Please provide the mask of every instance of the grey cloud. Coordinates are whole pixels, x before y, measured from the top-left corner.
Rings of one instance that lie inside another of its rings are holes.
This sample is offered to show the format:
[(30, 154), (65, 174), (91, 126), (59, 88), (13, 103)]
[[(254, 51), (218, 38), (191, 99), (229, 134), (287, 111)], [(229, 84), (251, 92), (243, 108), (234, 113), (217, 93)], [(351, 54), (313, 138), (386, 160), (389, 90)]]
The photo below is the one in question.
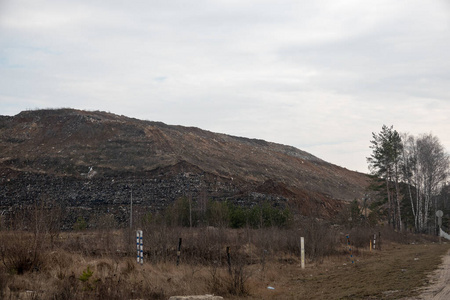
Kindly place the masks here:
[(47, 1), (7, 1), (0, 8), (0, 112), (10, 114), (36, 107), (69, 107), (104, 110), (140, 118), (198, 127), (219, 132), (264, 139), (296, 146), (337, 164), (366, 171), (365, 159), (371, 132), (379, 130), (382, 124), (391, 124), (411, 133), (429, 131), (443, 133), (450, 129), (446, 118), (449, 112), (448, 92), (450, 63), (449, 6), (443, 1), (380, 1), (375, 5), (353, 1), (131, 1)]

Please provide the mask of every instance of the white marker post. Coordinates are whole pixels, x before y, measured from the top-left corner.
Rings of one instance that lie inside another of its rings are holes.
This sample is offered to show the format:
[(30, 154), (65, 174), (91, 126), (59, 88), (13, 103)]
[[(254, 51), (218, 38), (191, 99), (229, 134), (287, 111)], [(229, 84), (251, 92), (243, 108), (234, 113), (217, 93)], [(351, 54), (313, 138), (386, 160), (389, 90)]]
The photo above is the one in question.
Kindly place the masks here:
[(137, 256), (137, 263), (143, 264), (143, 231), (141, 230), (137, 230), (136, 234), (136, 238)]
[(375, 251), (376, 247), (376, 234), (374, 234), (373, 237), (373, 248)]
[(305, 267), (305, 254), (304, 241), (304, 237), (301, 237), (301, 268), (304, 269)]
[(136, 241), (137, 257), (137, 263), (141, 262), (140, 261), (140, 235), (139, 231), (140, 230), (136, 231)]

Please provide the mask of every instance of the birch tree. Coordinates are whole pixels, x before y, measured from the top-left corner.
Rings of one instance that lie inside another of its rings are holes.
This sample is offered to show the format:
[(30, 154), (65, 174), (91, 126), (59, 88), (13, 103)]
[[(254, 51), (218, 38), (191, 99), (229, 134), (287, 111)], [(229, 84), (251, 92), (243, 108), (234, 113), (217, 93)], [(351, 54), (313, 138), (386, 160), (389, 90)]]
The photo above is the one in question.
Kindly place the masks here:
[[(437, 210), (436, 197), (439, 192), (442, 185), (447, 177), (449, 162), (448, 156), (445, 152), (443, 147), (440, 143), (439, 139), (431, 134), (426, 134), (417, 139), (418, 159), (418, 165), (419, 163), (422, 179), (421, 181), (422, 185), (422, 190), (424, 194), (424, 223), (428, 222), (428, 216), (431, 206), (435, 211)], [(433, 213), (435, 219), (434, 226), (436, 229), (436, 217)]]
[(418, 193), (417, 162), (417, 152), (416, 141), (415, 137), (406, 133), (402, 133), (402, 142), (403, 146), (402, 151), (402, 180), (406, 183), (408, 195), (410, 202), (412, 213), (414, 220), (414, 228), (417, 229), (423, 227), (420, 223), (422, 210), (420, 209), (421, 205), (421, 200), (420, 193)]
[(424, 232), (429, 224), (429, 217), (431, 212), (437, 210), (437, 206), (436, 197), (439, 193), (443, 184), (444, 184), (448, 174), (449, 164), (449, 158), (439, 140), (439, 139), (431, 134), (425, 134), (416, 138), (410, 135), (403, 134), (402, 171), (402, 177), (404, 181), (408, 186), (408, 196), (410, 200), (416, 231)]

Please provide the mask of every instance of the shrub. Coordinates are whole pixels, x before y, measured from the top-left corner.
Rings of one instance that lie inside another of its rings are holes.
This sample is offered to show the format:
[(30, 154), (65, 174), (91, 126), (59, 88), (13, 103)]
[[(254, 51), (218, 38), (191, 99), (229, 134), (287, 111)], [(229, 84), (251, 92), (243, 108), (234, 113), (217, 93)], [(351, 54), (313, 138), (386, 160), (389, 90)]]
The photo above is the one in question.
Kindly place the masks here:
[(85, 230), (87, 227), (87, 223), (84, 218), (80, 216), (81, 217), (78, 217), (74, 225), (73, 224), (73, 229), (76, 230), (80, 231), (81, 230)]
[(251, 275), (245, 261), (238, 257), (237, 259), (233, 260), (233, 264), (227, 273), (223, 268), (219, 269), (217, 264), (212, 265), (210, 268), (210, 277), (208, 281), (208, 286), (210, 290), (215, 294), (225, 296), (229, 295), (236, 296), (240, 296), (240, 297), (249, 295), (249, 288), (247, 282)]
[(349, 232), (349, 236), (352, 246), (360, 248), (369, 247), (371, 238), (373, 239), (373, 233), (375, 233), (374, 230), (368, 227), (358, 227), (356, 228), (352, 228)]
[(85, 290), (94, 290), (94, 288), (95, 288), (93, 284), (90, 280), (93, 274), (93, 271), (91, 271), (89, 266), (87, 266), (86, 271), (85, 269), (81, 275), (80, 275), (78, 279), (84, 284)]
[(18, 274), (20, 275), (33, 270), (38, 271), (43, 266), (43, 262), (40, 244), (37, 240), (38, 237), (25, 233), (17, 235), (2, 235), (2, 244), (0, 247), (0, 258), (9, 273), (14, 274)]
[(300, 223), (300, 233), (305, 239), (305, 252), (310, 259), (317, 259), (322, 260), (326, 256), (333, 255), (336, 251), (336, 247), (338, 244), (338, 236), (335, 230), (327, 223), (323, 221), (318, 220), (314, 218), (309, 218)]
[(230, 295), (243, 296), (248, 295), (249, 291), (246, 283), (250, 276), (250, 275), (246, 267), (242, 262), (238, 262), (232, 269), (231, 273), (225, 280), (227, 289)]

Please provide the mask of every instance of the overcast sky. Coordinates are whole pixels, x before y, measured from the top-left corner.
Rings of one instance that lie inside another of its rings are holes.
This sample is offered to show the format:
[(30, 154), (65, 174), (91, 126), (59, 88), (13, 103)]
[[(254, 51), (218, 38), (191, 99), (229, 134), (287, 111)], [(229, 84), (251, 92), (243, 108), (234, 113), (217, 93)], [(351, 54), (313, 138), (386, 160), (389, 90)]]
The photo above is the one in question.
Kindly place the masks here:
[(124, 1), (68, 0), (60, 1), (20, 0), (0, 0), (0, 115), (14, 115), (25, 109), (58, 108), (67, 107), (80, 109), (108, 111), (117, 114), (175, 125), (195, 126), (211, 131), (281, 143), (297, 147), (334, 164), (367, 173), (366, 157), (370, 155), (371, 133), (380, 131), (383, 124), (394, 125), (394, 129), (416, 135), (430, 132), (438, 137), (448, 152), (450, 145), (450, 1), (368, 1), (234, 0), (174, 1), (170, 0)]

